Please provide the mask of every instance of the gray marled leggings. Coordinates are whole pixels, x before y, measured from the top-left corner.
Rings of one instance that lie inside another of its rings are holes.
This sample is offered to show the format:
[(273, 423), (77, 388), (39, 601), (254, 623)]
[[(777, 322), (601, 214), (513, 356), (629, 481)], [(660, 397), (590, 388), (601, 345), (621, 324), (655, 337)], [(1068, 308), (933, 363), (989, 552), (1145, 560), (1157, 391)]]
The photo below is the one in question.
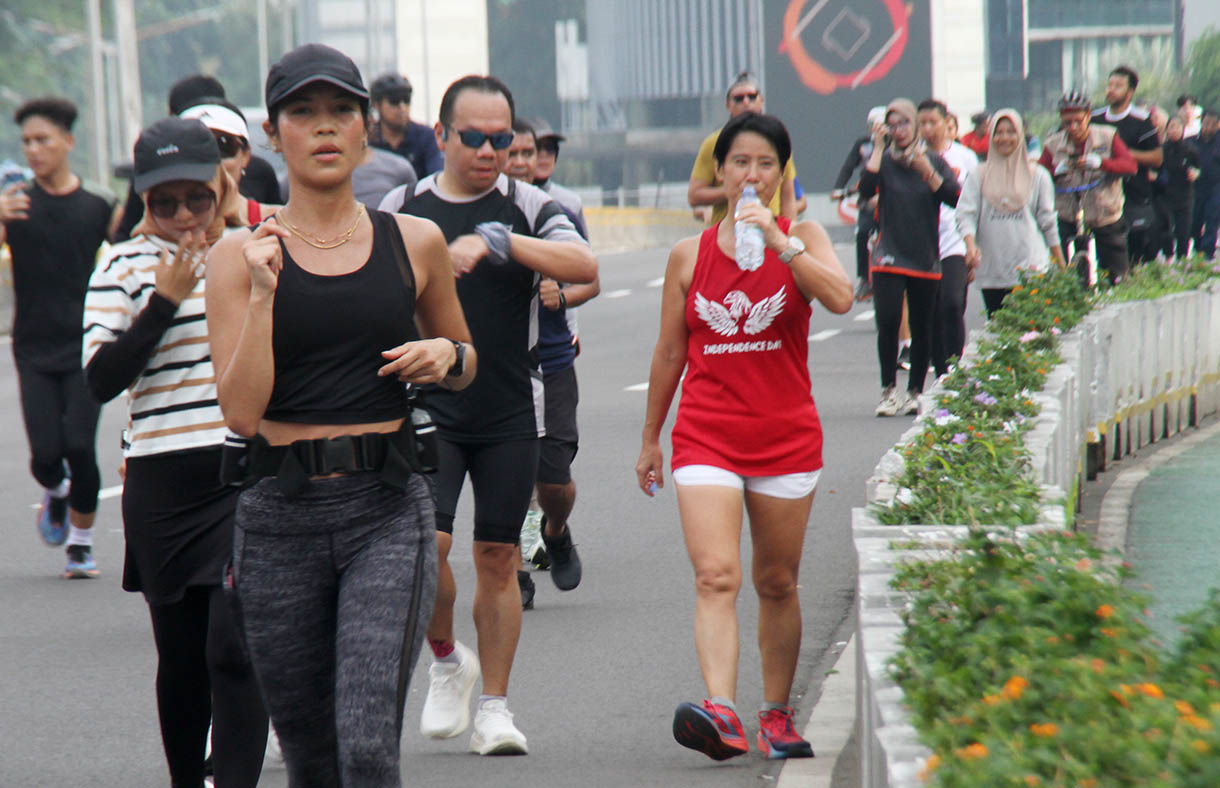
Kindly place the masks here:
[(234, 578), (239, 614), (266, 705), (284, 752), (290, 788), (397, 788), (401, 785), (399, 759), (404, 698), (433, 608), (437, 576), (433, 503), (424, 479), (412, 474), (405, 495), (383, 486), (374, 472), (314, 481), (296, 499), (287, 500), (268, 478), (241, 493), (235, 517)]

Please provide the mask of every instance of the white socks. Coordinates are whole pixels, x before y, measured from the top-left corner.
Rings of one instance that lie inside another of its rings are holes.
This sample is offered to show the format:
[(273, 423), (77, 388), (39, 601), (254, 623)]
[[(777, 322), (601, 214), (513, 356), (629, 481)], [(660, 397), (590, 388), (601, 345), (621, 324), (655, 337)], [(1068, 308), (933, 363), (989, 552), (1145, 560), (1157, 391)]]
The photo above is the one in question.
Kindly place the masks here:
[(70, 525), (68, 538), (66, 542), (66, 546), (72, 546), (76, 545), (87, 546), (92, 546), (92, 529), (81, 529)]

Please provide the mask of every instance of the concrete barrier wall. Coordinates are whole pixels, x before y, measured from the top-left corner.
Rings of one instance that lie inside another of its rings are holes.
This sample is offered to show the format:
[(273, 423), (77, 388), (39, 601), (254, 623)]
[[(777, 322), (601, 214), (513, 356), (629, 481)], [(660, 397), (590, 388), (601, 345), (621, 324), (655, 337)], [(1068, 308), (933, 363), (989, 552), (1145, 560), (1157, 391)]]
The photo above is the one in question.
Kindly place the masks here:
[(675, 210), (623, 207), (586, 207), (584, 212), (590, 235), (590, 245), (597, 254), (656, 248), (667, 248), (684, 238), (699, 234), (704, 228), (690, 210)]
[[(1103, 464), (1196, 425), (1201, 418), (1220, 411), (1220, 285), (1205, 290), (1172, 295), (1156, 300), (1113, 305), (1094, 311), (1060, 341), (1061, 364), (1052, 370), (1036, 400), (1042, 409), (1025, 440), (1042, 493), (1038, 522), (1016, 529), (1019, 536), (1069, 527), (1065, 506)], [(858, 556), (857, 717), (862, 787), (916, 788), (930, 750), (921, 744), (906, 709), (903, 692), (889, 677), (888, 663), (899, 650), (906, 599), (889, 585), (900, 562), (944, 556), (971, 529), (961, 525), (886, 526), (879, 524), (868, 508), (853, 509), (853, 537)], [(894, 449), (883, 455), (867, 485), (868, 502), (887, 506), (899, 491), (893, 480), (903, 471), (903, 457)], [(921, 416), (900, 441), (901, 446), (919, 434), (940, 393), (935, 386), (920, 399)], [(968, 363), (977, 358), (977, 334), (962, 356)], [(987, 530), (1011, 535), (1011, 529), (995, 525)]]

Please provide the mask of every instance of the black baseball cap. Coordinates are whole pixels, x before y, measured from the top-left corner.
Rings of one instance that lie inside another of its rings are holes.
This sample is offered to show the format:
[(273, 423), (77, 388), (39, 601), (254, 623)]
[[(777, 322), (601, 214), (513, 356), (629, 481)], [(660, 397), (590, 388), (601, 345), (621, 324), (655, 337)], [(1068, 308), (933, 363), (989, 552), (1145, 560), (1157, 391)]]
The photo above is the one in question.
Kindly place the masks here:
[(404, 97), (409, 104), (413, 92), (413, 88), (409, 80), (404, 76), (400, 74), (389, 72), (378, 77), (371, 83), (369, 91), (374, 104), (388, 98), (395, 98)]
[(141, 133), (134, 146), (134, 189), (141, 194), (158, 185), (177, 180), (211, 182), (216, 175), (221, 160), (219, 148), (212, 132), (200, 120), (170, 117), (155, 122)]
[(321, 81), (332, 84), (359, 98), (367, 106), (369, 94), (364, 85), (358, 68), (350, 58), (337, 50), (322, 44), (310, 43), (299, 46), (283, 55), (269, 70), (265, 86), (265, 98), (267, 109), (272, 108), (308, 84)]

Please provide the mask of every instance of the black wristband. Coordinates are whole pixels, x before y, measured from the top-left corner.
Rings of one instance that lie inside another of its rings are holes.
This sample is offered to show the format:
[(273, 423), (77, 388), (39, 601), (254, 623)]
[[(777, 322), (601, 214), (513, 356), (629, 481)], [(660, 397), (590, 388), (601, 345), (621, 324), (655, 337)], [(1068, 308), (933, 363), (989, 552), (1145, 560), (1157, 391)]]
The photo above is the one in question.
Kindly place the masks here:
[(565, 294), (561, 288), (558, 292), (559, 306), (561, 310), (566, 310), (567, 306), (567, 300)]

